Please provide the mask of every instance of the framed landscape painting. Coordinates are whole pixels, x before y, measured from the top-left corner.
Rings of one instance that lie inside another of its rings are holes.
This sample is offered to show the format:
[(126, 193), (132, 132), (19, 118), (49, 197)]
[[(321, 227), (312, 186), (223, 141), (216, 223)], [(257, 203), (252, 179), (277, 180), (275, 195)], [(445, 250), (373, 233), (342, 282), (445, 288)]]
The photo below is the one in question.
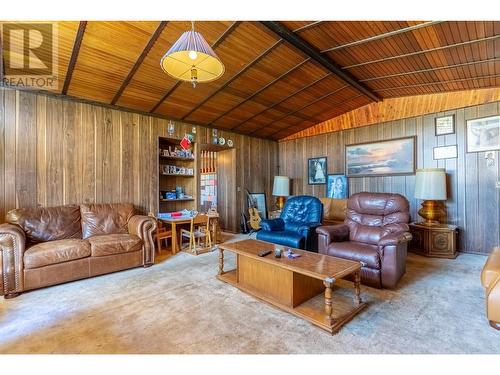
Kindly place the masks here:
[(416, 165), (415, 150), (415, 136), (411, 137), (382, 141), (365, 143), (359, 144), (347, 145), (345, 151), (346, 168), (345, 169), (348, 177), (385, 176), (392, 175), (403, 175), (414, 174)]

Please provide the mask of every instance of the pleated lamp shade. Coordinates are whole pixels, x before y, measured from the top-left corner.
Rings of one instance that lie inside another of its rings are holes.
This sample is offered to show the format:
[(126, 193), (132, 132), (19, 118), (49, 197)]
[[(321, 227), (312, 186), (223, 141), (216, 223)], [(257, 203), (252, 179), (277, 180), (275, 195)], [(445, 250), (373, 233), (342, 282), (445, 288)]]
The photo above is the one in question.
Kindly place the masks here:
[(181, 36), (166, 53), (161, 60), (161, 67), (166, 73), (179, 80), (186, 81), (192, 81), (194, 86), (198, 82), (208, 82), (216, 79), (223, 75), (225, 68), (221, 61), (200, 33), (192, 30), (184, 32)]

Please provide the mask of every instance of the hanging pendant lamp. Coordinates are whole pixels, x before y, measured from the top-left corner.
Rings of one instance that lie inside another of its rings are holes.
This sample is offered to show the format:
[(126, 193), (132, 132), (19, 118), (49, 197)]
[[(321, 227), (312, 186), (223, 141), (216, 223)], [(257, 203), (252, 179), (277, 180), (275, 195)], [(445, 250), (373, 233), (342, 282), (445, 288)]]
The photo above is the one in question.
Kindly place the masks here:
[(194, 31), (194, 22), (192, 22), (192, 30), (183, 33), (180, 37), (161, 59), (161, 66), (164, 71), (171, 76), (179, 80), (192, 82), (194, 88), (198, 82), (209, 82), (219, 78), (223, 74), (225, 69), (223, 64), (213, 50), (200, 33)]

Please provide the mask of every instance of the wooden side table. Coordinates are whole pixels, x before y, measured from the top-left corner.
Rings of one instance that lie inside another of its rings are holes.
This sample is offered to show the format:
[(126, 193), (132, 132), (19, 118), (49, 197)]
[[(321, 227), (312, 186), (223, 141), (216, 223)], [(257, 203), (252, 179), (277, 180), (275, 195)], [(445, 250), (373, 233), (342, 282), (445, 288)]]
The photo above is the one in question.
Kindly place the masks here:
[(457, 254), (456, 246), (457, 238), (457, 227), (453, 225), (441, 224), (436, 224), (428, 225), (421, 223), (412, 223), (408, 225), (413, 238), (409, 245), (409, 250), (418, 254), (429, 257), (446, 258), (456, 258)]

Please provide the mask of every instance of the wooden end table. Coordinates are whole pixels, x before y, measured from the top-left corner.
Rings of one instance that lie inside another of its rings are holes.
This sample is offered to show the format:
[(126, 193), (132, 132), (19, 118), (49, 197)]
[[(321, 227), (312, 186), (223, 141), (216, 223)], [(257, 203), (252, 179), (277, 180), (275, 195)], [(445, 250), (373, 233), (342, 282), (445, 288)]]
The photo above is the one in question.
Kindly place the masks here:
[(413, 237), (409, 245), (409, 250), (423, 256), (442, 258), (455, 258), (458, 254), (456, 249), (457, 227), (453, 225), (441, 224), (437, 224), (411, 223), (409, 225), (412, 236)]

